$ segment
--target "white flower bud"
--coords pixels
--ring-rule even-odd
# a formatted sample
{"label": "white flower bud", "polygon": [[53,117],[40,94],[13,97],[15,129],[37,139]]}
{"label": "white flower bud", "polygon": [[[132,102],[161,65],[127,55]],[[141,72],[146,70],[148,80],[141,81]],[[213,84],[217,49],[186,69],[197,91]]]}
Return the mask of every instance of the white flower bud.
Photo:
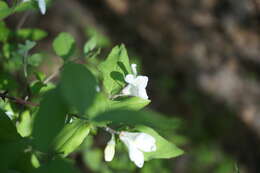
{"label": "white flower bud", "polygon": [[46,13],[46,4],[45,0],[38,0],[38,5],[40,10],[43,15]]}
{"label": "white flower bud", "polygon": [[112,136],[110,140],[107,144],[104,151],[104,155],[105,161],[109,162],[112,161],[115,153],[115,146],[116,142],[115,144],[115,138],[113,133]]}

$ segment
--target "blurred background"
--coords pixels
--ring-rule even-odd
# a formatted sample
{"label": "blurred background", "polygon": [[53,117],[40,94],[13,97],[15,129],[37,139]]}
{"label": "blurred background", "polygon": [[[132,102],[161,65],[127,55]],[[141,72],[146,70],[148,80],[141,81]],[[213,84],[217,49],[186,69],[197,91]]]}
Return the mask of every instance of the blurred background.
{"label": "blurred background", "polygon": [[[53,58],[52,41],[58,33],[63,31],[71,33],[77,40],[80,51],[88,39],[94,37],[98,40],[98,44],[102,49],[103,58],[113,46],[123,43],[127,46],[130,59],[142,66],[141,74],[149,76],[148,95],[152,101],[150,108],[163,113],[168,116],[178,118],[180,122],[175,131],[165,134],[169,138],[186,152],[183,156],[169,160],[154,160],[146,163],[143,169],[137,169],[128,159],[127,153],[120,153],[120,146],[115,160],[108,164],[103,161],[103,152],[108,136],[98,136],[95,140],[88,138],[81,147],[80,152],[71,156],[82,172],[105,173],[111,172],[120,173],[136,172],[147,173],[260,173],[260,143],[259,139],[260,131],[260,78],[260,0],[254,0],[56,0],[51,3],[44,16],[35,11],[30,13],[23,27],[35,27],[47,30],[48,36],[37,44],[38,49],[44,52],[47,57],[41,67],[42,71],[50,74],[57,69],[60,63],[58,59]],[[15,26],[21,18],[21,13],[7,19],[9,26]]]}

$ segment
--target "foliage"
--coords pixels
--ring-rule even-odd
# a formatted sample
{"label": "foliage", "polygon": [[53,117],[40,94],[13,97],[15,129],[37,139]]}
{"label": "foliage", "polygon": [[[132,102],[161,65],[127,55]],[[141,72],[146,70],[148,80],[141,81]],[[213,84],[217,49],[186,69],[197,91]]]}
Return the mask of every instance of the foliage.
{"label": "foliage", "polygon": [[[107,45],[108,41],[99,42],[97,36],[92,37],[84,46],[83,55],[85,59],[76,54],[77,50],[76,41],[70,33],[62,32],[53,40],[52,45],[55,54],[62,59],[63,64],[53,76],[60,76],[58,82],[53,82],[39,69],[41,63],[47,56],[34,47],[42,43],[38,42],[47,36],[47,32],[37,28],[23,28],[15,30],[8,28],[5,22],[0,21],[0,36],[1,48],[0,57],[1,61],[0,68],[0,92],[1,96],[0,109],[0,172],[17,172],[21,173],[42,172],[59,172],[74,173],[78,171],[68,157],[72,153],[83,148],[80,144],[91,141],[95,135],[99,135],[97,129],[102,129],[110,134],[117,135],[122,131],[136,131],[150,134],[156,141],[157,151],[145,154],[145,160],[176,157],[184,153],[176,145],[162,137],[159,133],[165,134],[173,130],[180,122],[172,118],[168,118],[163,115],[150,110],[141,110],[152,101],[146,99],[121,94],[122,89],[127,85],[125,81],[126,75],[132,73],[127,50],[123,44],[113,48],[105,60],[98,59],[102,46]],[[88,150],[87,156],[83,153],[85,161],[90,163],[90,168],[98,171],[100,167],[104,172],[109,172],[110,168],[115,169],[112,163],[106,164],[102,162],[102,152],[97,148],[86,147],[82,150]],[[4,19],[16,12],[36,8],[36,1],[32,0],[27,2],[20,2],[10,8],[5,1],[0,1],[0,19]],[[122,143],[117,142],[117,146],[122,153]],[[125,154],[124,158],[129,161]]]}

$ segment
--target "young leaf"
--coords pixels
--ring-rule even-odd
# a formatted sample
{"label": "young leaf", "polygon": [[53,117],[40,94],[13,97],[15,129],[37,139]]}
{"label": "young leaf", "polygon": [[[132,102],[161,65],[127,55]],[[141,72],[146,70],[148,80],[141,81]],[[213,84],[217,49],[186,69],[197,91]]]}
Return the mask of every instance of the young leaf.
{"label": "young leaf", "polygon": [[88,41],[86,42],[84,46],[84,50],[82,51],[84,51],[84,55],[88,58],[96,57],[100,52],[100,47],[98,50],[97,45],[97,41],[95,37],[93,37]]}
{"label": "young leaf", "polygon": [[16,32],[17,36],[25,40],[26,39],[36,41],[38,41],[46,37],[47,36],[47,32],[43,30],[35,28],[22,28],[24,29],[20,29]]}
{"label": "young leaf", "polygon": [[0,1],[0,20],[1,20],[10,15],[11,13],[12,15],[12,9],[8,7],[7,3],[3,1]]}
{"label": "young leaf", "polygon": [[39,53],[36,53],[34,54],[29,57],[28,58],[28,64],[29,64],[36,67],[39,66],[42,61],[43,57],[43,55]]}
{"label": "young leaf", "polygon": [[0,42],[6,42],[8,39],[10,32],[10,30],[8,29],[3,21],[0,21]]}
{"label": "young leaf", "polygon": [[96,81],[94,77],[88,69],[84,66],[80,64],[69,63],[64,66],[64,70],[62,71],[61,80],[60,84],[61,94],[66,102],[72,107],[76,108],[80,113],[81,114],[83,114],[88,107],[93,103],[96,93],[96,85],[97,87]]}
{"label": "young leaf", "polygon": [[63,153],[61,154],[65,157],[76,149],[83,141],[88,134],[90,130],[90,125],[87,123],[81,120],[75,120],[71,123],[66,125],[65,126],[58,135],[55,139],[53,145],[55,149],[58,153]]}
{"label": "young leaf", "polygon": [[65,173],[79,173],[79,171],[75,168],[73,166],[70,162],[64,159],[55,159],[57,160],[52,160],[49,162],[41,166],[34,171],[34,173],[60,173],[58,172]]}
{"label": "young leaf", "polygon": [[65,60],[66,60],[73,54],[75,46],[75,41],[73,37],[68,33],[64,32],[62,32],[54,40],[52,45],[54,50],[57,55],[61,57]]}
{"label": "young leaf", "polygon": [[178,123],[179,122],[174,119],[170,119],[155,112],[151,111],[141,111],[125,110],[121,110],[115,109],[117,110],[112,110],[102,113],[98,115],[92,119],[93,122],[102,123],[111,123],[117,125],[124,125],[122,124],[134,126],[137,125],[144,125],[152,127],[159,130],[172,129],[176,127],[176,123]]}
{"label": "young leaf", "polygon": [[43,151],[48,151],[50,148],[50,143],[62,128],[64,126],[65,118],[65,117],[67,113],[67,105],[65,105],[57,90],[58,89],[55,89],[50,91],[46,94],[41,102],[39,110],[35,118],[33,128],[33,132],[34,142],[36,146],[39,149]]}
{"label": "young leaf", "polygon": [[149,134],[155,138],[156,142],[156,151],[154,152],[144,152],[145,160],[158,159],[164,159],[176,157],[182,155],[184,152],[175,145],[172,143],[171,143],[158,134],[157,132],[150,128],[145,126],[138,126],[137,125],[136,130]]}
{"label": "young leaf", "polygon": [[131,70],[129,63],[129,60],[126,49],[124,45],[120,45],[122,46],[117,46],[113,48],[107,59],[99,65],[99,68],[103,76],[103,85],[107,93],[112,95],[118,93],[122,89],[125,84],[125,83],[124,79],[127,74],[130,74]]}
{"label": "young leaf", "polygon": [[16,123],[17,129],[19,133],[22,137],[26,137],[30,135],[32,131],[32,121],[33,121],[29,111],[24,111],[26,112],[23,112],[20,116],[19,122]]}

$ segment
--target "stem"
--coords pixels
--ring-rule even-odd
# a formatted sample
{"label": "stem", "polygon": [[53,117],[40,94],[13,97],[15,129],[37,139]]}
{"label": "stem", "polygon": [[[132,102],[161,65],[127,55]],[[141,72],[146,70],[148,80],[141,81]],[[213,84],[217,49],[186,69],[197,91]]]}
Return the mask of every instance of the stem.
{"label": "stem", "polygon": [[[6,95],[9,93],[6,91],[2,93],[0,93],[0,98],[2,98],[5,102],[5,99],[9,99],[9,100],[22,105],[27,105],[35,107],[39,106],[39,104],[30,102],[22,99]],[[108,132],[112,134],[116,134],[119,135],[120,133],[120,132],[113,129],[109,127],[100,127],[103,129]],[[89,121],[89,119],[78,115],[76,114],[67,114],[69,115],[77,118],[80,119],[87,121]]]}
{"label": "stem", "polygon": [[116,134],[119,135],[120,133],[120,132],[113,129],[109,127],[102,127],[104,130],[112,134]]}
{"label": "stem", "polygon": [[[113,129],[109,127],[100,127],[103,129],[108,132],[112,134],[115,134],[119,135],[120,133],[120,132]],[[88,121],[89,121],[89,119],[75,114],[68,114],[71,116],[81,119]]]}
{"label": "stem", "polygon": [[35,107],[39,106],[39,104],[30,102],[22,99],[10,96],[6,95],[9,93],[7,92],[3,92],[5,93],[0,93],[0,98],[4,99],[2,100],[8,99],[9,99],[9,100],[22,105],[27,105]]}
{"label": "stem", "polygon": [[30,11],[26,11],[28,12],[25,12],[18,24],[16,28],[16,30],[19,30],[23,25],[28,17],[30,13]]}
{"label": "stem", "polygon": [[53,73],[42,82],[45,84],[46,84],[50,81],[55,77],[57,76],[60,71],[60,69],[58,70]]}

